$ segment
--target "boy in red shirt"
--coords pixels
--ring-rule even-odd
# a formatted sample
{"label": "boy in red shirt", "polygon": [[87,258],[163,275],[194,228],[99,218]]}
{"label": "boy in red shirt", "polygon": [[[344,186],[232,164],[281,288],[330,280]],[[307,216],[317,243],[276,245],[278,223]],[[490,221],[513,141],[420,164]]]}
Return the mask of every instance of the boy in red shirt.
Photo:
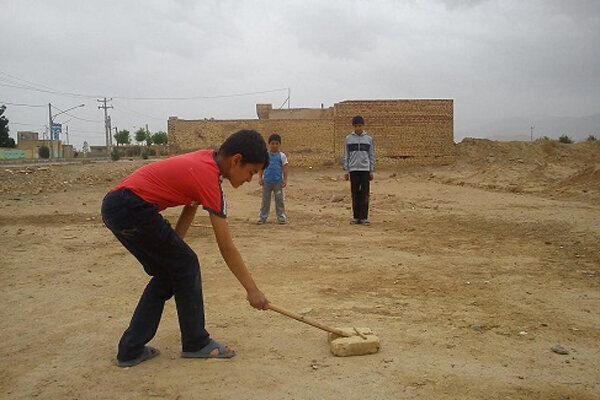
{"label": "boy in red shirt", "polygon": [[[105,197],[102,206],[103,221],[116,237],[138,260],[151,278],[140,299],[129,326],[118,344],[117,365],[121,367],[134,366],[159,354],[157,349],[146,345],[154,336],[158,328],[165,302],[174,295],[181,332],[182,358],[232,358],[236,351],[211,339],[205,328],[203,300],[199,264],[196,254],[183,240],[199,205],[208,211],[220,252],[229,268],[247,292],[247,299],[252,307],[262,310],[268,308],[268,300],[257,286],[232,240],[226,219],[227,209],[221,186],[223,178],[228,179],[234,188],[251,181],[252,177],[268,165],[269,159],[264,139],[257,131],[243,130],[229,136],[218,151],[201,150],[170,158],[143,166],[112,189]],[[174,230],[159,212],[167,207],[184,206]]]}

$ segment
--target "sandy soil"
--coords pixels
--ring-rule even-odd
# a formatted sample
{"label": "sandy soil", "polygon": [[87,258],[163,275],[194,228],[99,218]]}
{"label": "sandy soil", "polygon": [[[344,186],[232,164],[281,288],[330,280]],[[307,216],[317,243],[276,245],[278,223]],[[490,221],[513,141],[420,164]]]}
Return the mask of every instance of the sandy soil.
{"label": "sandy soil", "polygon": [[[381,336],[381,352],[367,356],[340,358],[330,355],[325,333],[274,313],[256,311],[246,304],[244,293],[220,257],[206,214],[199,213],[187,239],[199,255],[202,267],[208,329],[214,337],[239,351],[233,360],[192,360],[180,358],[179,332],[173,300],[168,303],[157,336],[152,342],[163,354],[134,368],[122,369],[115,367],[116,344],[147,281],[142,269],[102,224],[98,210],[105,191],[123,176],[141,165],[141,161],[0,169],[0,226],[1,232],[0,397],[4,399],[340,399],[600,399],[600,146],[594,144],[566,145],[539,143],[530,144],[465,141],[457,146],[458,161],[450,167],[379,170],[372,187],[370,227],[350,226],[349,187],[338,169],[291,169],[287,200],[289,225],[255,225],[260,199],[257,181],[234,191],[226,182],[230,225],[236,243],[260,285],[272,302],[333,326],[367,326]],[[570,354],[560,355],[550,349],[560,343]],[[164,214],[175,222],[178,208]]]}

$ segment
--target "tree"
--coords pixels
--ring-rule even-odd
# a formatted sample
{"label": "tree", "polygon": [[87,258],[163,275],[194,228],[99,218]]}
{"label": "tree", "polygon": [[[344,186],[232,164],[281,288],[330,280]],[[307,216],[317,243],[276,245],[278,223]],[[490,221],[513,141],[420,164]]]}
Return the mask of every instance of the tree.
{"label": "tree", "polygon": [[565,134],[566,135],[561,135],[558,140],[561,143],[569,144],[573,143],[573,141],[569,136]]}
{"label": "tree", "polygon": [[148,132],[145,137],[146,140],[146,144],[149,146],[153,144],[154,140],[154,135],[152,133]]}
{"label": "tree", "polygon": [[160,145],[165,144],[167,144],[168,140],[168,137],[166,132],[162,131],[159,131],[152,135],[152,141],[156,144]]}
{"label": "tree", "polygon": [[117,142],[117,145],[122,144],[128,144],[131,142],[130,133],[128,130],[123,130],[119,131],[113,136]]}
{"label": "tree", "polygon": [[47,159],[48,159],[50,154],[50,150],[48,146],[42,145],[38,150],[38,154],[40,158]]}
{"label": "tree", "polygon": [[589,135],[587,139],[585,140],[590,141],[595,141],[598,139],[593,135]]}
{"label": "tree", "polygon": [[145,140],[146,140],[146,132],[143,128],[139,128],[135,133],[135,139],[138,144],[139,144]]}
{"label": "tree", "polygon": [[3,104],[0,108],[0,147],[7,147],[12,148],[16,147],[15,141],[9,135],[8,119],[3,115],[6,108]]}
{"label": "tree", "polygon": [[118,150],[115,146],[115,148],[113,148],[110,154],[110,157],[112,161],[118,161],[120,159],[120,155]]}

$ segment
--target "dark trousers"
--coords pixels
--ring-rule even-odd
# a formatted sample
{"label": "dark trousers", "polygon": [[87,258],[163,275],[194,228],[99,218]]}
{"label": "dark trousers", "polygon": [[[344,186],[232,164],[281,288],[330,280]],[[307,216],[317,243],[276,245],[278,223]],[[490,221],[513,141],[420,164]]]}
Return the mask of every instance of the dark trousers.
{"label": "dark trousers", "polygon": [[354,219],[368,219],[369,198],[370,184],[370,171],[351,171],[349,174],[351,183],[352,205]]}
{"label": "dark trousers", "polygon": [[203,300],[199,263],[196,254],[176,233],[158,211],[157,206],[146,202],[129,190],[124,189],[108,193],[103,201],[102,208],[103,221],[116,237],[137,259],[151,278],[140,299],[127,329],[119,342],[117,358],[121,361],[126,361],[136,358],[142,354],[144,347],[156,334],[165,302],[174,295],[181,333],[182,350],[191,352],[199,350],[209,342],[209,335],[205,328]]}

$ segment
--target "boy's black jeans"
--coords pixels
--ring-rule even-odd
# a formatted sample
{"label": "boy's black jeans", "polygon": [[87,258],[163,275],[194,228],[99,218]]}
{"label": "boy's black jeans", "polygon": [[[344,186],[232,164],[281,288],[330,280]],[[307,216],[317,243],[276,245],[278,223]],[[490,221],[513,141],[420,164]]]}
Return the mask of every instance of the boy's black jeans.
{"label": "boy's black jeans", "polygon": [[145,201],[129,190],[123,189],[106,194],[102,206],[102,216],[105,224],[117,238],[137,259],[151,278],[140,299],[129,326],[119,342],[117,358],[121,361],[127,361],[138,357],[142,354],[144,347],[154,336],[157,330],[164,307],[164,303],[174,295],[181,332],[182,350],[189,352],[198,351],[208,343],[209,335],[205,328],[202,288],[199,264],[196,254],[176,233],[158,211],[158,207]]}
{"label": "boy's black jeans", "polygon": [[360,220],[364,220],[368,219],[369,200],[370,182],[370,171],[352,171],[349,172],[351,184],[352,203],[353,215],[354,219]]}

